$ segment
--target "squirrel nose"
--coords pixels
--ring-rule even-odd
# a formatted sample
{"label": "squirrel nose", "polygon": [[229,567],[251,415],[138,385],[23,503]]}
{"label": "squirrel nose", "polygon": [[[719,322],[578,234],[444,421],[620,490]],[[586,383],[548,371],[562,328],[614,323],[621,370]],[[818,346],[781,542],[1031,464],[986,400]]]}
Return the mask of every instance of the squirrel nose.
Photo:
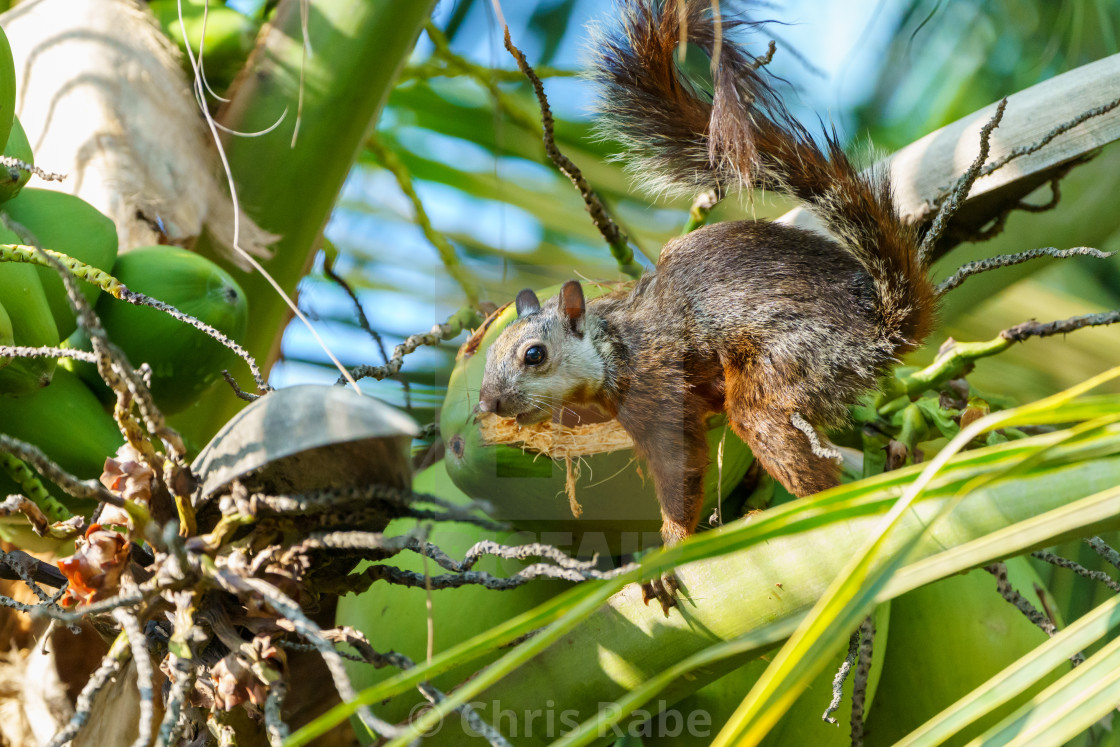
{"label": "squirrel nose", "polygon": [[497,413],[500,406],[500,398],[496,396],[491,397],[480,397],[480,399],[476,409],[480,412],[490,412]]}

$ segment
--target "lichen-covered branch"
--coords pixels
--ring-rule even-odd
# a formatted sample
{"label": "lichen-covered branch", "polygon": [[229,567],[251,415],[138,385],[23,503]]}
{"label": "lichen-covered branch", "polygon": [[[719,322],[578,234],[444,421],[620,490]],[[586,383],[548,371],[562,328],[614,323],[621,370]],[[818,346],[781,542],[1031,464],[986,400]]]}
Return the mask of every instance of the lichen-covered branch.
{"label": "lichen-covered branch", "polygon": [[622,272],[632,277],[639,277],[642,272],[641,266],[634,262],[634,257],[627,238],[609,214],[601,199],[586,180],[577,166],[560,151],[555,141],[553,116],[542,83],[520,49],[513,45],[508,27],[504,29],[504,46],[515,59],[520,69],[532,85],[540,107],[544,141],[546,152],[554,164],[574,185],[583,199],[594,224],[606,241]]}
{"label": "lichen-covered branch", "polygon": [[[456,312],[444,323],[434,325],[429,332],[411,335],[402,343],[396,346],[388,364],[381,366],[359,366],[350,370],[354,379],[371,378],[379,380],[395,375],[400,371],[405,356],[413,352],[422,345],[434,346],[458,336],[463,331],[481,323],[481,318],[476,310],[466,307]],[[341,376],[338,383],[343,383]]]}
{"label": "lichen-covered branch", "polygon": [[994,338],[987,341],[966,343],[949,340],[932,363],[924,368],[906,375],[888,384],[880,398],[879,414],[888,415],[907,407],[912,396],[937,387],[964,374],[977,360],[1001,353],[1015,343],[1024,341],[1032,337],[1044,337],[1072,332],[1086,327],[1111,325],[1120,322],[1120,309],[1044,323],[1029,321],[1004,330]]}
{"label": "lichen-covered branch", "polygon": [[962,284],[968,277],[991,270],[1018,264],[1042,257],[1066,258],[1073,256],[1087,256],[1104,259],[1113,256],[1114,252],[1104,252],[1091,247],[1076,247],[1063,250],[1048,246],[1018,253],[1001,255],[968,263],[960,267],[948,278],[940,283],[936,289],[938,294],[942,295]]}
{"label": "lichen-covered branch", "polygon": [[95,480],[81,480],[65,471],[34,445],[4,434],[0,433],[0,451],[11,455],[18,459],[31,465],[34,469],[74,497],[105,502],[115,506],[124,507],[124,502],[120,497],[113,494]]}
{"label": "lichen-covered branch", "polygon": [[979,176],[990,151],[990,139],[992,131],[997,127],[1002,118],[1007,102],[1006,98],[1000,101],[992,117],[982,128],[980,134],[980,148],[977,157],[966,171],[959,179],[947,198],[940,206],[929,229],[919,247],[919,259],[925,262],[966,196]]}
{"label": "lichen-covered branch", "polygon": [[1120,593],[1120,582],[1118,582],[1102,571],[1091,570],[1072,560],[1044,551],[1034,551],[1031,556],[1048,563],[1072,571],[1076,574],[1106,586],[1114,592]]}

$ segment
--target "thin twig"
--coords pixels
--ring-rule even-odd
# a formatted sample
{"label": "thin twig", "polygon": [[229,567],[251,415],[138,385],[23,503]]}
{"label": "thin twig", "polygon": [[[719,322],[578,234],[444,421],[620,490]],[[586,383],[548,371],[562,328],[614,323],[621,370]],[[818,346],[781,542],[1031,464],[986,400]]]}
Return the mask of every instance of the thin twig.
{"label": "thin twig", "polygon": [[[1039,151],[1058,136],[1094,117],[1100,116],[1120,106],[1120,97],[1110,102],[1086,111],[1069,120],[1056,126],[1034,143],[1016,148],[980,169],[973,181],[977,178],[989,175],[1016,159]],[[1065,166],[1051,182],[1054,193],[1051,203],[1044,206],[1033,206],[1020,201],[1003,211],[996,219],[992,227],[970,238],[969,240],[987,240],[1000,232],[1009,213],[1016,209],[1035,211],[1045,210],[1056,204],[1058,197],[1057,182],[1070,169],[1084,160],[1076,159]],[[955,187],[944,187],[938,191],[939,196],[934,202],[941,203],[943,196],[960,187],[962,181],[958,180]],[[922,260],[929,259],[927,252],[933,249],[932,242],[922,241]]]}
{"label": "thin twig", "polygon": [[10,156],[0,156],[0,166],[4,167],[28,172],[46,181],[60,182],[65,180],[66,175],[54,172],[49,172],[35,165]]}
{"label": "thin twig", "polygon": [[1074,168],[1088,161],[1089,156],[1074,159],[1056,169],[1053,177],[1049,183],[1051,190],[1051,199],[1044,204],[1039,205],[1020,200],[1015,200],[1001,207],[996,215],[981,227],[970,232],[963,230],[954,231],[954,243],[969,242],[978,243],[992,240],[1003,232],[1011,214],[1017,211],[1040,213],[1056,208],[1061,199],[1061,180]]}
{"label": "thin twig", "polygon": [[92,499],[120,507],[125,505],[123,499],[107,490],[101,483],[95,480],[81,480],[62,469],[36,446],[4,434],[0,433],[0,451],[6,452],[27,463],[58,486],[67,493],[77,498]]}
{"label": "thin twig", "polygon": [[[510,743],[504,738],[498,730],[485,721],[468,702],[456,707],[455,711],[460,713],[466,723],[466,727],[473,733],[483,737],[493,747],[512,747]],[[445,694],[426,682],[418,685],[419,692],[434,706],[438,706],[446,698]]]}
{"label": "thin twig", "polygon": [[[1024,212],[1033,213],[1040,213],[1050,211],[1057,207],[1060,203],[1062,195],[1061,188],[1061,178],[1067,174],[1070,168],[1062,168],[1060,175],[1050,180],[1049,185],[1051,192],[1051,198],[1046,203],[1040,204],[1029,203],[1023,200],[1017,201],[1013,208]],[[1075,164],[1079,162],[1075,160],[1070,164]]]}
{"label": "thin twig", "polygon": [[[273,643],[279,648],[309,653],[315,653],[319,650],[317,646],[311,644],[288,640],[281,639]],[[364,656],[343,651],[335,651],[339,656],[346,660],[363,663],[370,663]]]}
{"label": "thin twig", "polygon": [[70,358],[84,362],[96,364],[98,359],[95,353],[71,348],[15,346],[0,345],[0,358],[10,357],[15,358]]}
{"label": "thin twig", "polygon": [[937,286],[937,295],[943,295],[959,286],[968,278],[979,273],[1023,263],[1041,257],[1065,258],[1075,256],[1087,256],[1104,259],[1113,256],[1114,252],[1106,252],[1090,247],[1081,246],[1068,249],[1058,249],[1054,247],[1040,248],[1018,253],[1001,255],[967,263],[958,268],[952,275]]}
{"label": "thin twig", "polygon": [[1088,120],[1104,114],[1120,106],[1120,97],[1105,104],[1085,111],[1073,118],[1055,127],[1040,139],[1034,143],[1016,148],[1007,154],[984,167],[979,176],[986,176],[1001,168],[1011,161],[1023,156],[1036,152],[1050,143],[1053,139]]}
{"label": "thin twig", "polygon": [[68,583],[66,577],[59,572],[56,566],[36,558],[21,550],[14,550],[5,552],[0,550],[0,558],[7,567],[11,569],[12,574],[5,573],[0,567],[0,578],[5,578],[11,580],[17,578],[25,583],[39,599],[53,605],[57,603],[56,595],[48,594],[41,588],[40,584],[50,586],[56,589],[60,589]]}
{"label": "thin twig", "polygon": [[1056,627],[1039,611],[1016,590],[1012,587],[1008,579],[1006,566],[1003,561],[984,566],[984,570],[996,577],[997,588],[1000,594],[1006,601],[1014,606],[1034,624],[1051,637],[1056,634]]}
{"label": "thin twig", "polygon": [[403,515],[417,520],[438,521],[452,521],[470,524],[475,526],[502,531],[509,529],[509,525],[505,525],[486,518],[474,515],[468,512],[457,509],[442,511],[434,511],[409,508],[404,511]]}
{"label": "thin twig", "polygon": [[1118,582],[1102,571],[1091,570],[1069,559],[1044,551],[1037,551],[1030,553],[1033,557],[1056,566],[1070,570],[1081,576],[1105,585],[1114,592],[1120,593],[1120,582]]}
{"label": "thin twig", "polygon": [[[487,512],[488,506],[482,500],[463,505],[456,505],[436,496],[386,485],[367,485],[358,487],[330,488],[305,494],[283,495],[251,494],[240,504],[233,495],[220,497],[220,506],[224,515],[243,513],[253,516],[307,516],[350,509],[356,506],[372,507],[381,502],[400,509],[412,516],[470,523],[498,532],[509,527],[473,512]],[[411,508],[418,503],[428,503],[447,509],[440,513],[418,511]]]}
{"label": "thin twig", "polygon": [[1085,543],[1089,545],[1091,549],[1116,568],[1120,569],[1120,552],[1118,552],[1106,543],[1098,536],[1095,536],[1084,539]]}
{"label": "thin twig", "polygon": [[[345,642],[354,647],[360,656],[350,657],[373,665],[378,668],[390,666],[403,670],[412,669],[415,665],[413,660],[406,655],[396,652],[382,654],[376,651],[361,632],[349,627],[342,627],[321,632],[325,638]],[[508,743],[499,732],[482,719],[468,703],[454,709],[467,719],[467,725],[477,733],[485,738],[496,747],[508,747]],[[425,681],[418,686],[421,694],[435,706],[447,696]]]}
{"label": "thin twig", "polygon": [[170,747],[177,744],[184,725],[180,719],[182,707],[195,683],[196,675],[191,660],[180,658],[172,652],[169,656],[169,669],[173,676],[169,695],[165,707],[165,712],[156,743],[158,747]]}
{"label": "thin twig", "polygon": [[1002,331],[1000,336],[1012,342],[1020,342],[1031,337],[1046,337],[1059,334],[1065,334],[1085,327],[1110,325],[1120,321],[1120,309],[1111,311],[1084,315],[1046,323],[1041,323],[1033,321],[1025,322]]}
{"label": "thin twig", "polygon": [[[431,61],[406,66],[400,75],[399,82],[411,80],[426,81],[434,78],[467,76],[474,78],[488,87],[491,80],[495,83],[516,83],[522,81],[523,77],[519,71],[477,66],[450,51],[446,59],[437,46],[436,50],[442,64]],[[555,78],[578,78],[581,73],[575,70],[562,69],[549,66],[537,66],[536,71],[542,79]],[[425,25],[426,30],[436,27],[429,23]],[[471,68],[478,68],[480,72],[477,76]]]}
{"label": "thin twig", "polygon": [[290,734],[290,730],[282,718],[282,706],[288,690],[288,683],[282,678],[273,681],[270,685],[264,708],[264,719],[267,737],[272,747],[280,747]]}
{"label": "thin twig", "polygon": [[[324,273],[344,291],[350,299],[355,310],[359,325],[373,340],[380,354],[384,364],[389,364],[389,357],[382,337],[371,325],[359,297],[347,281],[334,270],[332,257],[329,252],[325,252],[324,261]],[[412,410],[410,383],[403,376],[399,380],[403,388],[406,410]]]}
{"label": "thin twig", "polygon": [[[379,380],[396,375],[402,367],[404,356],[413,352],[421,346],[434,346],[457,336],[465,329],[478,324],[478,314],[472,308],[464,308],[455,313],[445,323],[434,325],[429,332],[411,335],[402,343],[396,346],[388,363],[382,366],[358,366],[351,370],[351,374],[355,379],[372,378]],[[342,384],[342,378],[337,383]]]}
{"label": "thin twig", "polygon": [[362,632],[350,626],[340,626],[336,628],[323,631],[323,635],[330,640],[347,644],[353,647],[358,653],[360,659],[378,668],[389,666],[401,669],[411,668],[415,663],[406,655],[393,651],[383,654],[375,650]]}
{"label": "thin twig", "polygon": [[31,613],[43,608],[43,604],[32,605],[18,601],[6,596],[0,595],[0,607],[5,607],[22,612]]}
{"label": "thin twig", "polygon": [[226,382],[231,388],[236,396],[244,401],[251,402],[255,401],[264,395],[257,395],[244,392],[227,369],[223,369],[222,374]]}
{"label": "thin twig", "polygon": [[[248,596],[261,598],[279,614],[289,621],[298,633],[316,646],[334,681],[335,687],[343,701],[353,701],[357,696],[340,657],[328,640],[322,636],[320,627],[306,616],[298,604],[266,581],[254,578],[244,578],[230,570],[217,567],[211,575],[228,591],[240,597]],[[374,715],[367,705],[357,709],[362,722],[374,733],[387,737],[397,736],[403,732],[400,728],[388,723]]]}
{"label": "thin twig", "polygon": [[468,573],[482,557],[491,556],[509,560],[525,560],[531,558],[543,558],[553,561],[558,568],[571,571],[573,580],[610,578],[623,571],[617,569],[604,572],[596,569],[597,559],[581,560],[572,558],[554,546],[540,543],[516,546],[504,546],[489,540],[479,541],[467,551],[463,561],[456,561],[434,544],[412,535],[385,536],[379,533],[343,530],[331,532],[312,533],[288,551],[293,554],[301,554],[320,549],[333,549],[357,552],[378,551],[384,557],[391,557],[405,550],[414,552],[434,561],[443,568],[454,573]]}
{"label": "thin twig", "polygon": [[356,293],[347,281],[334,270],[332,257],[329,252],[325,252],[323,265],[324,273],[345,292],[350,299],[355,310],[359,325],[372,339],[377,347],[384,363],[389,363],[388,355],[381,335],[371,326],[362,304]]}
{"label": "thin twig", "polygon": [[150,741],[154,719],[154,672],[148,652],[146,640],[137,617],[123,608],[117,608],[113,613],[113,617],[120,625],[129,645],[137,676],[136,681],[139,697],[138,735],[130,747],[145,747]]}
{"label": "thin twig", "polygon": [[941,204],[929,230],[923,238],[919,248],[919,259],[923,264],[927,263],[934,246],[944,232],[950,220],[954,216],[978,177],[990,151],[990,136],[1001,120],[1007,104],[1007,99],[1003,98],[999,103],[991,119],[981,128],[979,153],[966,172],[960,177],[946,200]]}
{"label": "thin twig", "polygon": [[144,306],[156,309],[184,323],[197,329],[217,341],[243,359],[249,367],[259,391],[263,393],[271,391],[272,387],[267,384],[259,366],[254,357],[239,344],[219,330],[194,317],[179,310],[172,305],[122,286],[117,297],[133,305]]}
{"label": "thin twig", "polygon": [[545,149],[550,159],[578,190],[595,225],[607,243],[622,272],[632,277],[639,277],[642,272],[641,266],[634,262],[634,257],[627,238],[609,214],[601,200],[588,183],[577,166],[560,151],[555,141],[554,122],[543,84],[521,51],[512,43],[508,25],[504,30],[504,46],[515,59],[521,71],[531,82],[540,107]]}
{"label": "thin twig", "polygon": [[499,86],[499,82],[520,82],[525,78],[520,71],[504,70],[478,65],[454,53],[445,34],[430,21],[425,24],[426,32],[433,43],[435,55],[442,59],[449,69],[455,69],[469,76],[486,89],[497,104],[497,108],[508,118],[522,128],[539,134],[541,130],[541,123],[529,113],[510,95]]}
{"label": "thin twig", "polygon": [[414,219],[429,242],[436,250],[448,273],[457,283],[463,291],[469,306],[477,306],[479,298],[478,284],[461,263],[454,247],[444,235],[435,229],[422,202],[413,185],[411,176],[404,164],[392,149],[388,148],[375,134],[366,139],[366,146],[384,167],[394,175],[402,192],[409,198],[414,210]]}
{"label": "thin twig", "polygon": [[543,563],[537,563],[528,566],[512,576],[501,578],[482,571],[468,571],[429,577],[419,573],[381,564],[376,564],[366,568],[364,572],[347,577],[348,583],[358,583],[358,578],[370,581],[384,580],[390,583],[417,588],[425,588],[429,582],[433,589],[458,588],[469,585],[479,585],[489,589],[506,590],[518,587],[538,578],[547,578],[578,582],[591,579],[608,579],[632,570],[634,566],[628,565],[609,571],[577,571]]}
{"label": "thin twig", "polygon": [[80,607],[73,611],[69,611],[36,606],[33,611],[64,623],[77,623],[97,615],[111,612],[118,608],[134,608],[140,606],[157,592],[152,589],[133,591],[126,594],[122,594]]}
{"label": "thin twig", "polygon": [[858,629],[849,637],[848,653],[833,679],[832,686],[832,698],[828,706],[822,715],[822,720],[829,724],[839,725],[838,721],[832,715],[840,706],[843,695],[843,686],[857,657],[859,646],[859,631]]}
{"label": "thin twig", "polygon": [[1091,314],[1045,323],[1029,321],[1004,330],[991,340],[965,343],[953,341],[943,347],[934,361],[926,367],[898,379],[894,384],[887,399],[879,405],[879,414],[888,415],[909,405],[910,401],[907,396],[937,387],[964,374],[976,360],[1001,353],[1015,343],[1034,337],[1044,337],[1072,332],[1086,327],[1111,325],[1120,321],[1120,310]]}
{"label": "thin twig", "polygon": [[861,642],[857,664],[853,682],[852,709],[850,727],[851,747],[862,747],[864,735],[864,716],[868,684],[872,662],[873,646],[876,633],[876,629],[873,616],[869,615],[860,626]]}
{"label": "thin twig", "polygon": [[[1037,627],[1052,638],[1057,632],[1056,625],[1036,608],[1010,584],[1005,563],[1000,562],[984,566],[984,570],[995,576],[998,591],[1003,598],[1017,609]],[[1075,666],[1084,661],[1084,656],[1079,653],[1069,658]]]}

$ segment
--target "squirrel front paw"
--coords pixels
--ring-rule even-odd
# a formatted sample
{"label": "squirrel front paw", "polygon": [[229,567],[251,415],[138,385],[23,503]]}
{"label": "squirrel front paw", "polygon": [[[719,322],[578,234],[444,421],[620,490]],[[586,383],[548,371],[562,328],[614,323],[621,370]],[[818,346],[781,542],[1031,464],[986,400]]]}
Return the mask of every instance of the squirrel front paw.
{"label": "squirrel front paw", "polygon": [[641,584],[643,603],[647,605],[651,599],[656,599],[660,604],[665,616],[668,617],[671,608],[677,606],[677,596],[680,586],[675,574],[671,571],[667,571],[658,578]]}

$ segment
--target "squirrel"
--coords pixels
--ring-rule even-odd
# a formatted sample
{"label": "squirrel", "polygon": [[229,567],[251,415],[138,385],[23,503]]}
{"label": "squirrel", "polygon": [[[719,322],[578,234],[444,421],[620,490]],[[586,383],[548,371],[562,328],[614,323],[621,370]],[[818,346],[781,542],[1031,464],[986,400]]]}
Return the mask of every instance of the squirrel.
{"label": "squirrel", "polygon": [[[631,288],[585,302],[581,285],[573,279],[543,305],[530,289],[516,296],[517,317],[489,348],[477,411],[515,418],[520,425],[544,421],[566,406],[597,410],[619,421],[652,471],[663,520],[662,539],[670,546],[693,534],[699,519],[709,458],[705,420],[712,413],[725,412],[732,430],[748,444],[760,465],[794,495],[805,496],[838,485],[840,453],[818,434],[848,421],[847,405],[875,386],[899,356],[919,346],[932,327],[938,298],[918,251],[918,229],[900,220],[886,175],[863,175],[848,160],[833,132],[820,144],[785,108],[760,61],[748,56],[726,33],[743,22],[719,17],[701,0],[623,0],[622,25],[615,33],[597,31],[591,76],[602,88],[600,133],[623,144],[630,171],[655,192],[768,188],[797,199],[822,220],[832,236],[767,221],[747,220],[712,224],[667,242],[654,268]],[[675,60],[683,32],[714,61],[710,92],[705,93],[682,76]],[[666,615],[676,602],[677,581],[670,573],[643,585],[644,602],[657,597]]]}

